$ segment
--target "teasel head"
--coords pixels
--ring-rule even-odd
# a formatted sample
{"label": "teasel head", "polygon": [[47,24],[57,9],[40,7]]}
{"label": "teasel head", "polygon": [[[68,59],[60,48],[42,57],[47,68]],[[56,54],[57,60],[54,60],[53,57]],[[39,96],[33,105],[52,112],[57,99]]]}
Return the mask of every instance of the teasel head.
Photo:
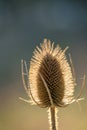
{"label": "teasel head", "polygon": [[[52,130],[56,130],[58,129],[57,124],[58,124],[57,117],[57,111],[58,107],[65,107],[75,101],[78,101],[82,91],[82,88],[76,99],[75,99],[73,95],[74,93],[75,84],[76,85],[74,76],[72,72],[72,71],[74,72],[73,66],[73,63],[71,66],[67,59],[65,53],[68,47],[67,47],[63,50],[61,49],[59,45],[58,44],[55,48],[54,44],[50,40],[44,39],[43,43],[40,46],[40,47],[37,46],[33,53],[33,54],[32,58],[30,62],[30,65],[29,72],[27,68],[26,62],[22,60],[22,76],[24,87],[27,93],[30,97],[31,101],[32,102],[37,105],[43,108],[48,108],[49,112],[49,116],[50,129]],[[27,87],[24,79],[24,75],[26,75],[28,79],[28,82]],[[24,73],[23,66],[24,63],[26,73]],[[19,98],[25,101],[27,101],[21,98]],[[82,86],[84,86],[84,81],[83,84]],[[72,62],[70,58],[71,64]],[[85,77],[84,75],[84,79],[85,81]],[[27,102],[29,102],[28,100]]]}
{"label": "teasel head", "polygon": [[29,76],[30,90],[32,95],[31,98],[33,97],[35,99],[35,103],[42,107],[49,107],[53,105],[53,106],[58,107],[62,107],[68,105],[66,104],[70,104],[73,99],[73,95],[75,83],[74,82],[73,76],[71,70],[71,68],[67,60],[65,53],[67,49],[66,47],[64,50],[63,49],[62,51],[58,44],[54,49],[54,43],[51,43],[51,41],[46,39],[45,39],[41,45],[40,44],[40,48],[38,47],[36,47],[35,52],[34,50],[33,56],[30,62]]}

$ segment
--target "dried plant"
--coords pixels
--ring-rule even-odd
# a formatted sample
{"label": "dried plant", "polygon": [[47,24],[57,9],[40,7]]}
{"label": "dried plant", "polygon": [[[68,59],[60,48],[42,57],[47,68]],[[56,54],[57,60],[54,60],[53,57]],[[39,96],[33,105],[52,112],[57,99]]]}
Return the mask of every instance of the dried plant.
{"label": "dried plant", "polygon": [[[33,56],[30,62],[30,66],[29,73],[27,67],[26,62],[22,60],[22,77],[25,89],[30,98],[32,103],[37,105],[43,108],[48,108],[49,112],[49,116],[50,130],[56,130],[58,129],[57,122],[57,111],[58,107],[63,107],[67,106],[73,102],[75,101],[82,100],[78,98],[81,96],[79,95],[81,95],[84,84],[84,81],[82,87],[82,88],[79,94],[75,100],[73,96],[75,85],[76,85],[74,75],[74,68],[72,67],[73,65],[71,60],[70,58],[71,64],[71,66],[68,62],[65,53],[68,47],[67,47],[63,50],[62,51],[58,44],[55,48],[53,43],[50,42],[52,41],[45,39],[44,40],[40,47],[36,47],[35,52],[34,50]],[[24,79],[24,75],[26,75],[28,79],[28,81],[27,86]],[[23,65],[25,66],[26,72],[25,74]],[[24,99],[20,98],[22,100],[29,102]],[[85,80],[85,75],[84,78]]]}

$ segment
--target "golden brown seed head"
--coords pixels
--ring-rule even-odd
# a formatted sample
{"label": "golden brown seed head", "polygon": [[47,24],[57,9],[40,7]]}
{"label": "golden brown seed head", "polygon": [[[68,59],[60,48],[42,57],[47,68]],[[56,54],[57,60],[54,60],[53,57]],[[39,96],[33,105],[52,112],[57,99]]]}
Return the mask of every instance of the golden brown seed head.
{"label": "golden brown seed head", "polygon": [[[50,107],[52,104],[50,99],[49,94],[50,93],[51,98],[54,106],[62,107],[63,106],[70,103],[71,102],[73,98],[74,86],[74,82],[71,70],[69,63],[68,63],[65,55],[65,51],[66,49],[62,51],[60,47],[58,46],[54,48],[54,43],[51,43],[51,41],[46,39],[45,39],[41,45],[40,49],[38,46],[36,49],[35,49],[33,57],[31,60],[30,64],[29,77],[30,87],[32,95],[37,103],[41,105],[43,107]],[[47,86],[47,89],[42,79],[43,78]],[[47,92],[49,91],[49,93]],[[48,91],[47,90],[48,88]]]}

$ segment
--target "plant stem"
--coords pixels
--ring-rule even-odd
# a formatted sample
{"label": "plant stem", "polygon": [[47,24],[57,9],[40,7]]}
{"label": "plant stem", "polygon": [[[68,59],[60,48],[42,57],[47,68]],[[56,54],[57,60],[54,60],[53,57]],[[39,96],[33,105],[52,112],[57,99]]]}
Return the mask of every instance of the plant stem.
{"label": "plant stem", "polygon": [[50,130],[58,130],[57,125],[57,108],[56,110],[55,106],[53,106],[49,108],[49,120],[50,126]]}

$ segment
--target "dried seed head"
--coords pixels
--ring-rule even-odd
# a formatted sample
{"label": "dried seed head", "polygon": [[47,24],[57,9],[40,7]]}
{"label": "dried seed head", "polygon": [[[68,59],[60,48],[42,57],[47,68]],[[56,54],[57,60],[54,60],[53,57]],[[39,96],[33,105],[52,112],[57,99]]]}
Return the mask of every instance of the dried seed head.
{"label": "dried seed head", "polygon": [[38,104],[40,104],[41,107],[49,107],[52,105],[60,107],[64,106],[68,104],[72,101],[73,97],[74,87],[75,86],[74,81],[71,70],[69,63],[67,61],[65,54],[66,49],[62,51],[60,47],[58,46],[54,48],[54,43],[51,43],[51,41],[46,39],[45,39],[41,45],[41,47],[36,47],[35,51],[30,63],[29,78],[31,92],[33,97]]}

